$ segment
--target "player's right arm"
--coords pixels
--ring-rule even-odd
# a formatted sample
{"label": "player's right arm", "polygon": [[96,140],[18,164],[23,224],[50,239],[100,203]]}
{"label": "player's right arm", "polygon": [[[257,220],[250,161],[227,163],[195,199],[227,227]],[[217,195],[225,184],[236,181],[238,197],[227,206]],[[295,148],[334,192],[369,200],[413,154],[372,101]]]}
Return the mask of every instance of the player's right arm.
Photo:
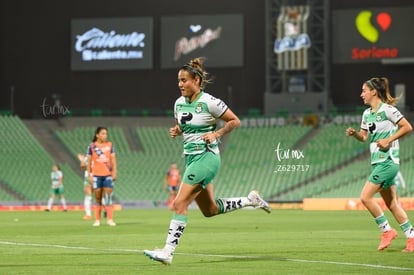
{"label": "player's right arm", "polygon": [[182,131],[178,124],[178,122],[176,119],[176,125],[169,130],[170,137],[174,138],[181,135],[182,133]]}
{"label": "player's right arm", "polygon": [[164,178],[163,185],[163,190],[166,190],[168,185],[168,171]]}
{"label": "player's right arm", "polygon": [[85,163],[85,156],[79,153],[77,155],[78,159],[80,162],[80,167],[82,171],[85,171],[87,168],[87,163]]}
{"label": "player's right arm", "polygon": [[354,128],[349,127],[349,128],[346,129],[346,136],[352,136],[358,140],[362,142],[365,142],[368,138],[368,131],[364,129],[360,129],[358,133]]}

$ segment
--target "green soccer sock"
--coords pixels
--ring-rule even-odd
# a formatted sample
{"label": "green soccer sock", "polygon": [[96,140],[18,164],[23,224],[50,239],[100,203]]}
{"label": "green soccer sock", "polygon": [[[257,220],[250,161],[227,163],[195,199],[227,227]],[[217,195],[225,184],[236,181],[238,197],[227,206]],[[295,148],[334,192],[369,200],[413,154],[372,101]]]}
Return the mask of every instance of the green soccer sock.
{"label": "green soccer sock", "polygon": [[400,227],[404,233],[407,238],[414,238],[414,229],[410,221],[408,219],[408,221],[400,225]]}
{"label": "green soccer sock", "polygon": [[382,232],[386,232],[391,230],[391,226],[390,226],[388,221],[384,214],[382,213],[381,215],[375,218],[375,221],[378,226]]}

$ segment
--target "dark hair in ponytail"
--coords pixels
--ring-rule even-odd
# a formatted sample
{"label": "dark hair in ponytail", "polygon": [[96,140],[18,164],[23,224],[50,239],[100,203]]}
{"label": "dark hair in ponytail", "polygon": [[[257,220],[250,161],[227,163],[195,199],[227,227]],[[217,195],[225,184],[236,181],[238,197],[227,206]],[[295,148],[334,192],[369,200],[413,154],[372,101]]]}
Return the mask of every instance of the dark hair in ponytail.
{"label": "dark hair in ponytail", "polygon": [[389,80],[385,77],[373,77],[365,82],[371,90],[376,90],[377,92],[378,97],[384,102],[391,105],[395,105],[398,101],[400,98],[400,96],[395,98],[391,96],[391,94],[389,88]]}
{"label": "dark hair in ponytail", "polygon": [[191,60],[186,64],[181,67],[180,70],[183,70],[188,71],[194,80],[198,76],[200,80],[200,88],[203,89],[205,88],[207,84],[211,83],[212,81],[209,77],[209,73],[204,70],[203,68],[203,64],[206,59],[207,58],[202,57],[198,57]]}

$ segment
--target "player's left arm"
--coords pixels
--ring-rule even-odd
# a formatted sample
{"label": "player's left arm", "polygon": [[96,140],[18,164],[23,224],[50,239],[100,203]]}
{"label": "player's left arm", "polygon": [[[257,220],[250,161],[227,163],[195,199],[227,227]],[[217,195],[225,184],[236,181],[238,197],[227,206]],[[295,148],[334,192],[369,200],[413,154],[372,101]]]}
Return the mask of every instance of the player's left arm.
{"label": "player's left arm", "polygon": [[112,153],[111,156],[110,160],[111,160],[112,173],[112,177],[113,181],[116,181],[117,177],[117,165],[115,153]]}
{"label": "player's left arm", "polygon": [[392,142],[407,134],[412,131],[412,127],[411,125],[406,118],[403,117],[403,118],[398,121],[397,126],[398,124],[398,129],[396,133],[385,139],[378,140],[377,143],[380,149],[388,149]]}
{"label": "player's left arm", "polygon": [[240,121],[238,117],[234,114],[230,108],[227,108],[227,109],[224,113],[220,118],[222,120],[226,122],[223,127],[219,129],[215,132],[212,134],[214,134],[214,138],[219,138],[224,135],[229,133],[240,125]]}
{"label": "player's left arm", "polygon": [[90,186],[92,186],[93,179],[92,168],[92,158],[89,154],[88,156],[87,166],[88,176],[88,181]]}
{"label": "player's left arm", "polygon": [[61,186],[63,182],[63,173],[61,172],[60,171],[59,176],[58,186]]}

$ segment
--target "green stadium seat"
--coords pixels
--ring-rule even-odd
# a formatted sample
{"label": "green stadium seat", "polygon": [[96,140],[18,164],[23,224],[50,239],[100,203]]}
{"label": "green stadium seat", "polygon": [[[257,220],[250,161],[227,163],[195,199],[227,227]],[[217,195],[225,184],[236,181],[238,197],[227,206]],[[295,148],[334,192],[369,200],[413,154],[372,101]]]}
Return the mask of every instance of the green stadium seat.
{"label": "green stadium seat", "polygon": [[[222,167],[214,180],[216,197],[247,195],[253,189],[259,190],[264,197],[285,200],[300,200],[306,197],[357,197],[369,171],[369,159],[353,160],[368,151],[367,145],[345,137],[343,125],[322,125],[316,130],[309,126],[290,126],[246,128],[241,127],[224,138],[220,144],[222,155]],[[118,201],[152,200],[157,201],[168,199],[168,193],[161,189],[166,170],[173,161],[184,171],[184,159],[182,155],[182,139],[170,139],[168,132],[169,126],[151,127],[147,126],[126,130],[120,127],[109,128],[109,140],[114,142],[118,164],[118,180],[116,184],[115,195]],[[50,172],[53,160],[17,116],[0,116],[0,138],[6,143],[1,149],[0,170],[0,180],[29,201],[47,200],[50,182]],[[67,149],[74,159],[77,153],[85,153],[92,139],[95,127],[76,127],[72,129],[56,130],[55,135]],[[414,178],[414,135],[401,140],[401,162],[401,170],[406,179],[407,185],[404,195],[414,195],[414,185],[411,184]],[[81,171],[74,171],[67,165],[63,164],[62,168],[65,178],[68,200],[82,200],[83,196]],[[275,151],[279,143],[286,150],[294,150],[299,143],[304,156],[302,159],[290,159],[279,161]],[[294,165],[302,166],[310,165],[310,170],[303,172],[275,172],[278,165]],[[126,134],[134,137],[138,150],[131,150]],[[7,192],[0,189],[0,200],[9,200]],[[309,140],[303,141],[310,133],[315,134]],[[344,163],[353,161],[339,169]]]}

